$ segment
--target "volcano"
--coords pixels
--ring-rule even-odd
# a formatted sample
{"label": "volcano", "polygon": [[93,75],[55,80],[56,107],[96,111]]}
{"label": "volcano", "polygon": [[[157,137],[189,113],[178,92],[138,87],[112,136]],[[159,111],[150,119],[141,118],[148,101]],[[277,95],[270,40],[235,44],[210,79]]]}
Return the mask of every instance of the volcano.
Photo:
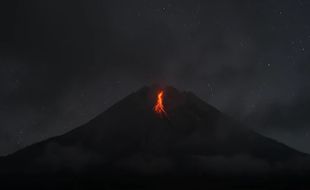
{"label": "volcano", "polygon": [[[226,185],[247,185],[267,183],[275,185],[284,183],[305,185],[306,177],[309,173],[309,156],[272,139],[265,137],[227,116],[205,102],[190,92],[181,92],[172,87],[161,88],[154,86],[144,87],[126,97],[87,123],[63,135],[51,138],[32,145],[0,159],[1,175],[3,179],[15,182],[21,179],[29,184],[35,179],[41,182],[57,178],[57,184],[68,183],[78,184],[91,181],[91,184],[121,184],[114,181],[129,183],[133,178],[144,184],[158,184],[171,184],[164,187],[173,187],[177,184],[181,187],[188,187],[204,185]],[[160,115],[155,108],[160,95],[160,109],[165,113]],[[199,182],[191,183],[199,178]]]}

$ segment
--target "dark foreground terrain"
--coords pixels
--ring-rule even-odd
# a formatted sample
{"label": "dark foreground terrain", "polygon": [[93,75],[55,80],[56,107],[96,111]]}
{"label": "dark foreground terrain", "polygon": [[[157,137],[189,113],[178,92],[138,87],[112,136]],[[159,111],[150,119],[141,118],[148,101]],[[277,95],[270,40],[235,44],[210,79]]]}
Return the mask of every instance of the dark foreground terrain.
{"label": "dark foreground terrain", "polygon": [[252,189],[256,190],[275,189],[289,189],[308,190],[310,185],[309,178],[297,178],[297,176],[266,176],[238,176],[232,177],[234,176],[218,177],[205,175],[203,176],[134,176],[131,175],[127,176],[103,176],[91,174],[92,175],[79,176],[72,174],[57,174],[53,175],[49,174],[40,175],[14,176],[10,175],[2,178],[3,182],[0,189],[78,189],[76,190],[83,189]]}

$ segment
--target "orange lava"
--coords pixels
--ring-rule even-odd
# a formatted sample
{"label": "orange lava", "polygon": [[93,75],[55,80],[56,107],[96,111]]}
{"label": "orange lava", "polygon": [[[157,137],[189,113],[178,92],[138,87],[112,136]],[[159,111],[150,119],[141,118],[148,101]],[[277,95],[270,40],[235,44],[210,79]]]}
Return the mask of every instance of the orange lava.
{"label": "orange lava", "polygon": [[154,111],[159,114],[162,115],[166,115],[166,112],[164,108],[163,100],[164,92],[161,90],[157,95],[157,101],[154,107]]}

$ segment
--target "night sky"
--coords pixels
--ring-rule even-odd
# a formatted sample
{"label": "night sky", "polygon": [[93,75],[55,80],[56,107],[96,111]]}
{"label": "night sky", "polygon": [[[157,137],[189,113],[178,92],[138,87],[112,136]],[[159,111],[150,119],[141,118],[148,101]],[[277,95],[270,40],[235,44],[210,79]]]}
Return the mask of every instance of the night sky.
{"label": "night sky", "polygon": [[310,153],[310,64],[310,1],[304,0],[184,0],[113,0],[75,1],[56,0],[46,1],[17,1],[11,0],[0,3],[0,143],[0,155],[8,154],[25,146],[49,137],[62,134],[88,121],[122,98],[145,85],[155,83],[172,85],[182,90],[189,90],[221,111],[246,124],[253,129],[299,150]]}

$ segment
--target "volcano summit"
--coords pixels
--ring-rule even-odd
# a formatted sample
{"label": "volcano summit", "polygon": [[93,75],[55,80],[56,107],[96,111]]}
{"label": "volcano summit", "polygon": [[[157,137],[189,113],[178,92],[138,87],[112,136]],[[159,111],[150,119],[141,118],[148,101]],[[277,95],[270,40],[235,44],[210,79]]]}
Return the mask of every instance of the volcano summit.
{"label": "volcano summit", "polygon": [[137,184],[142,184],[148,187],[160,186],[178,188],[182,187],[221,186],[225,183],[225,187],[268,184],[274,187],[278,185],[289,186],[306,185],[306,178],[309,173],[309,156],[274,140],[263,136],[223,114],[215,108],[209,105],[190,92],[181,92],[171,86],[161,89],[156,86],[142,88],[126,97],[89,122],[61,136],[54,137],[32,145],[0,159],[1,170],[0,175],[11,181],[22,181],[33,186],[32,180],[37,179],[44,186],[44,181],[58,180],[56,184],[61,186],[65,183],[82,184],[87,188],[89,180],[94,184],[112,187],[116,184],[129,183],[132,179]]}

